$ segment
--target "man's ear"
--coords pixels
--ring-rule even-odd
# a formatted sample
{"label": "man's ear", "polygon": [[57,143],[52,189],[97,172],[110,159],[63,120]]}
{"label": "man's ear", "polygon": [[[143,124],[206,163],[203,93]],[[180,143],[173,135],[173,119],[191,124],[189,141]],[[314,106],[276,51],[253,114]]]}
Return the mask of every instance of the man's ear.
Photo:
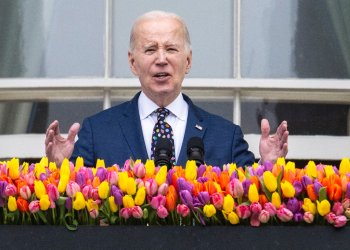
{"label": "man's ear", "polygon": [[187,57],[187,64],[185,73],[188,74],[190,71],[192,64],[192,50],[190,50]]}
{"label": "man's ear", "polygon": [[133,74],[137,76],[138,75],[135,65],[135,61],[133,53],[130,51],[128,51],[128,60],[130,68],[133,73]]}

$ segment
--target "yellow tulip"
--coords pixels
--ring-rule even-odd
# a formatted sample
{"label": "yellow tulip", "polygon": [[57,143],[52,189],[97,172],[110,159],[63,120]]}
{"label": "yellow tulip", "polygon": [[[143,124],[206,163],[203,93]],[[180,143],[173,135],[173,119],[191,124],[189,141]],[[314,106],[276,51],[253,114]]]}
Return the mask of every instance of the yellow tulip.
{"label": "yellow tulip", "polygon": [[53,172],[57,170],[57,167],[55,162],[50,162],[49,164],[49,168],[50,172]]}
{"label": "yellow tulip", "polygon": [[229,171],[229,173],[230,178],[232,174],[235,170],[236,172],[237,167],[235,163],[231,163],[229,166],[228,173]]}
{"label": "yellow tulip", "polygon": [[328,178],[332,175],[335,174],[333,167],[333,166],[330,165],[326,165],[324,168],[325,173],[327,178]]}
{"label": "yellow tulip", "polygon": [[60,174],[61,178],[63,176],[68,176],[69,179],[70,177],[70,173],[69,160],[66,158],[65,158],[62,163],[60,169]]}
{"label": "yellow tulip", "polygon": [[36,163],[34,168],[34,172],[37,179],[40,179],[40,175],[43,174],[47,173],[46,172],[46,169],[44,165],[40,163]]}
{"label": "yellow tulip", "polygon": [[110,196],[108,199],[109,205],[111,212],[112,212],[114,213],[118,211],[118,207],[114,200],[114,196]]}
{"label": "yellow tulip", "polygon": [[145,164],[146,174],[148,176],[153,175],[155,171],[155,164],[153,160],[148,159]]}
{"label": "yellow tulip", "polygon": [[207,217],[209,218],[215,215],[216,213],[216,209],[214,205],[212,204],[207,204],[203,207],[203,211],[206,216]]}
{"label": "yellow tulip", "polygon": [[306,167],[306,175],[311,178],[316,178],[317,176],[317,169],[316,165],[314,161],[309,161]]}
{"label": "yellow tulip", "polygon": [[40,209],[44,211],[48,210],[48,207],[49,209],[51,203],[50,202],[49,196],[47,194],[43,194],[45,195],[42,195],[39,202],[40,208]]}
{"label": "yellow tulip", "polygon": [[228,218],[229,222],[234,225],[239,223],[239,219],[238,215],[234,212],[230,212],[232,213],[229,213]]}
{"label": "yellow tulip", "polygon": [[35,180],[34,183],[34,190],[37,198],[40,199],[43,195],[47,194],[46,188],[45,187],[42,181],[38,180]]}
{"label": "yellow tulip", "polygon": [[185,179],[191,181],[195,180],[197,177],[197,169],[196,162],[193,160],[189,160],[186,162],[185,173]]}
{"label": "yellow tulip", "polygon": [[292,171],[295,175],[296,170],[295,172],[295,162],[288,161],[286,165],[285,166],[285,170],[284,168],[285,172],[289,173],[287,172]]}
{"label": "yellow tulip", "polygon": [[271,201],[274,206],[278,209],[281,205],[281,198],[278,192],[274,192],[272,195]]}
{"label": "yellow tulip", "polygon": [[9,175],[12,180],[14,180],[18,179],[20,175],[19,168],[19,159],[17,158],[12,158],[11,160],[7,162],[8,169],[9,171]]}
{"label": "yellow tulip", "polygon": [[259,197],[258,190],[255,184],[256,183],[251,183],[253,184],[250,184],[248,192],[248,199],[249,199],[251,203],[256,202],[260,201],[259,200]]}
{"label": "yellow tulip", "polygon": [[263,174],[263,180],[264,184],[269,191],[272,192],[276,191],[277,187],[277,180],[275,176],[273,175],[271,171],[265,171]]}
{"label": "yellow tulip", "polygon": [[156,182],[158,185],[159,186],[164,183],[165,183],[167,175],[167,166],[161,166],[159,170],[155,177]]}
{"label": "yellow tulip", "polygon": [[67,185],[69,181],[69,176],[64,175],[62,176],[61,177],[58,185],[58,189],[59,193],[64,193],[66,189]]}
{"label": "yellow tulip", "polygon": [[105,168],[105,163],[103,159],[97,159],[96,166],[96,168],[100,168],[101,167]]}
{"label": "yellow tulip", "polygon": [[22,165],[22,174],[27,174],[29,169],[29,163],[27,162],[23,162]]}
{"label": "yellow tulip", "polygon": [[317,199],[316,203],[317,201],[317,210],[320,215],[323,216],[327,215],[330,211],[331,206],[328,200],[322,200],[320,203]]}
{"label": "yellow tulip", "polygon": [[108,197],[109,193],[109,183],[107,181],[103,181],[99,186],[98,189],[98,193],[100,198],[102,199],[106,199]]}
{"label": "yellow tulip", "polygon": [[99,211],[99,208],[97,202],[92,199],[88,199],[88,201],[86,203],[87,210],[90,211],[93,209],[97,211],[98,209]]}
{"label": "yellow tulip", "polygon": [[126,208],[130,208],[134,207],[135,204],[133,199],[131,195],[124,195],[122,199],[123,205]]}
{"label": "yellow tulip", "polygon": [[293,198],[295,194],[295,189],[293,185],[288,181],[284,180],[286,181],[281,182],[281,186],[282,192],[284,197],[289,198]]}
{"label": "yellow tulip", "polygon": [[75,165],[75,172],[78,172],[80,168],[84,166],[84,160],[83,158],[79,156],[80,157],[77,157]]}
{"label": "yellow tulip", "polygon": [[8,208],[10,212],[13,212],[17,210],[17,205],[16,198],[12,196],[9,196],[8,201]]}
{"label": "yellow tulip", "polygon": [[127,181],[126,193],[130,195],[134,195],[136,193],[136,189],[137,185],[135,179],[131,177],[129,177],[128,176]]}
{"label": "yellow tulip", "polygon": [[343,158],[340,163],[339,168],[339,174],[342,175],[346,175],[346,174],[350,173],[350,162],[349,158]]}
{"label": "yellow tulip", "polygon": [[258,168],[259,164],[255,162],[254,162],[252,166],[253,169],[256,170]]}
{"label": "yellow tulip", "polygon": [[302,207],[305,212],[309,212],[314,215],[315,215],[316,211],[316,207],[315,203],[312,202],[311,199],[307,198],[304,198],[304,201]]}
{"label": "yellow tulip", "polygon": [[144,204],[146,195],[146,189],[143,185],[143,187],[139,188],[137,191],[135,198],[135,204],[138,206],[140,206]]}
{"label": "yellow tulip", "polygon": [[118,172],[118,185],[122,192],[126,193],[127,191],[127,181],[129,177],[128,178],[128,173],[124,171],[125,172]]}
{"label": "yellow tulip", "polygon": [[238,173],[238,178],[241,183],[246,179],[244,172],[239,170],[238,168],[237,175]]}
{"label": "yellow tulip", "polygon": [[286,165],[285,160],[285,158],[281,157],[277,159],[276,164],[276,165],[281,166],[285,166]]}
{"label": "yellow tulip", "polygon": [[234,208],[234,201],[233,197],[229,194],[228,194],[224,197],[223,204],[223,208],[224,212],[228,214],[232,212]]}
{"label": "yellow tulip", "polygon": [[82,193],[81,192],[77,192],[75,197],[73,201],[73,209],[77,210],[81,210],[85,208],[86,204],[86,202]]}

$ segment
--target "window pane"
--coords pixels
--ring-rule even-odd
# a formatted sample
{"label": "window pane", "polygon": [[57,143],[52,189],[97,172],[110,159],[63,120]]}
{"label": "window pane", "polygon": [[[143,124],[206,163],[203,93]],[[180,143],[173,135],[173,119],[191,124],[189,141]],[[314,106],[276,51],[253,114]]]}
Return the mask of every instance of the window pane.
{"label": "window pane", "polygon": [[258,1],[254,0],[242,1],[242,41],[242,76],[246,77],[267,78],[289,77],[312,78],[350,78],[350,2],[345,0],[315,0],[303,1],[287,0],[283,1],[271,0]]}
{"label": "window pane", "polygon": [[350,123],[350,105],[344,104],[303,103],[279,101],[274,102],[272,101],[244,101],[242,104],[242,116],[241,120],[242,124],[242,128],[245,133],[251,133],[260,134],[260,122],[262,118],[266,118],[269,120],[271,131],[276,131],[277,126],[284,120],[288,121],[288,128],[291,135],[324,135],[345,136],[349,134]]}
{"label": "window pane", "polygon": [[59,77],[82,76],[103,76],[103,67],[104,63],[103,52],[104,18],[104,1],[84,0],[69,1],[39,0],[33,1],[10,0],[0,1],[0,77]]}
{"label": "window pane", "polygon": [[233,45],[233,4],[231,0],[216,1],[206,0],[197,1],[179,0],[176,1],[154,0],[141,1],[133,0],[127,1],[114,1],[113,12],[114,18],[113,43],[114,47],[113,58],[113,75],[116,77],[131,77],[133,76],[128,65],[127,56],[130,29],[135,19],[142,14],[148,11],[155,10],[162,10],[176,13],[184,19],[188,27],[191,38],[193,53],[193,63],[191,73],[186,77],[201,77],[224,78],[229,78],[233,76],[233,53],[232,49]]}
{"label": "window pane", "polygon": [[98,102],[94,101],[74,102],[73,101],[63,102],[52,101],[48,102],[16,102],[0,102],[0,117],[3,122],[0,123],[0,134],[10,134],[33,133],[45,133],[48,126],[52,121],[57,120],[60,122],[60,129],[62,133],[67,133],[71,125],[75,122],[81,123],[85,117],[92,115],[102,110],[102,101]]}

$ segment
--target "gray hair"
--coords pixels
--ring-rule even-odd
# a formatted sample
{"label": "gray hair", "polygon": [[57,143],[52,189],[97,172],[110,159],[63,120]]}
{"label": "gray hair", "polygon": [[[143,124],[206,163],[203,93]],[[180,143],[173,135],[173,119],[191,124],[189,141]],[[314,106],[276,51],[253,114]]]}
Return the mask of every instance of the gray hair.
{"label": "gray hair", "polygon": [[152,19],[167,18],[171,18],[176,20],[180,22],[181,26],[182,26],[183,32],[185,35],[185,48],[189,50],[191,49],[191,45],[190,36],[186,24],[182,18],[176,14],[174,13],[162,11],[151,11],[144,14],[137,18],[133,25],[130,33],[129,50],[133,51],[135,47],[135,31],[138,24],[142,21]]}

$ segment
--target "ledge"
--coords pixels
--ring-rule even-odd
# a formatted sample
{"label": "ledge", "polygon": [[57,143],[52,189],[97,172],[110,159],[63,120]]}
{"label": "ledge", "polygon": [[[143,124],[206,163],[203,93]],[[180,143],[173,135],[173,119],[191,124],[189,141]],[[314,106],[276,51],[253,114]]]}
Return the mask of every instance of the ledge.
{"label": "ledge", "polygon": [[346,227],[340,229],[336,229],[330,226],[263,226],[256,228],[249,226],[211,226],[205,227],[153,226],[149,227],[141,226],[107,226],[103,227],[93,226],[79,226],[78,231],[70,231],[61,226],[32,226],[0,225],[0,240],[2,249],[98,249],[201,249],[279,249],[283,248],[292,249],[347,249],[349,242],[349,237],[350,229]]}

